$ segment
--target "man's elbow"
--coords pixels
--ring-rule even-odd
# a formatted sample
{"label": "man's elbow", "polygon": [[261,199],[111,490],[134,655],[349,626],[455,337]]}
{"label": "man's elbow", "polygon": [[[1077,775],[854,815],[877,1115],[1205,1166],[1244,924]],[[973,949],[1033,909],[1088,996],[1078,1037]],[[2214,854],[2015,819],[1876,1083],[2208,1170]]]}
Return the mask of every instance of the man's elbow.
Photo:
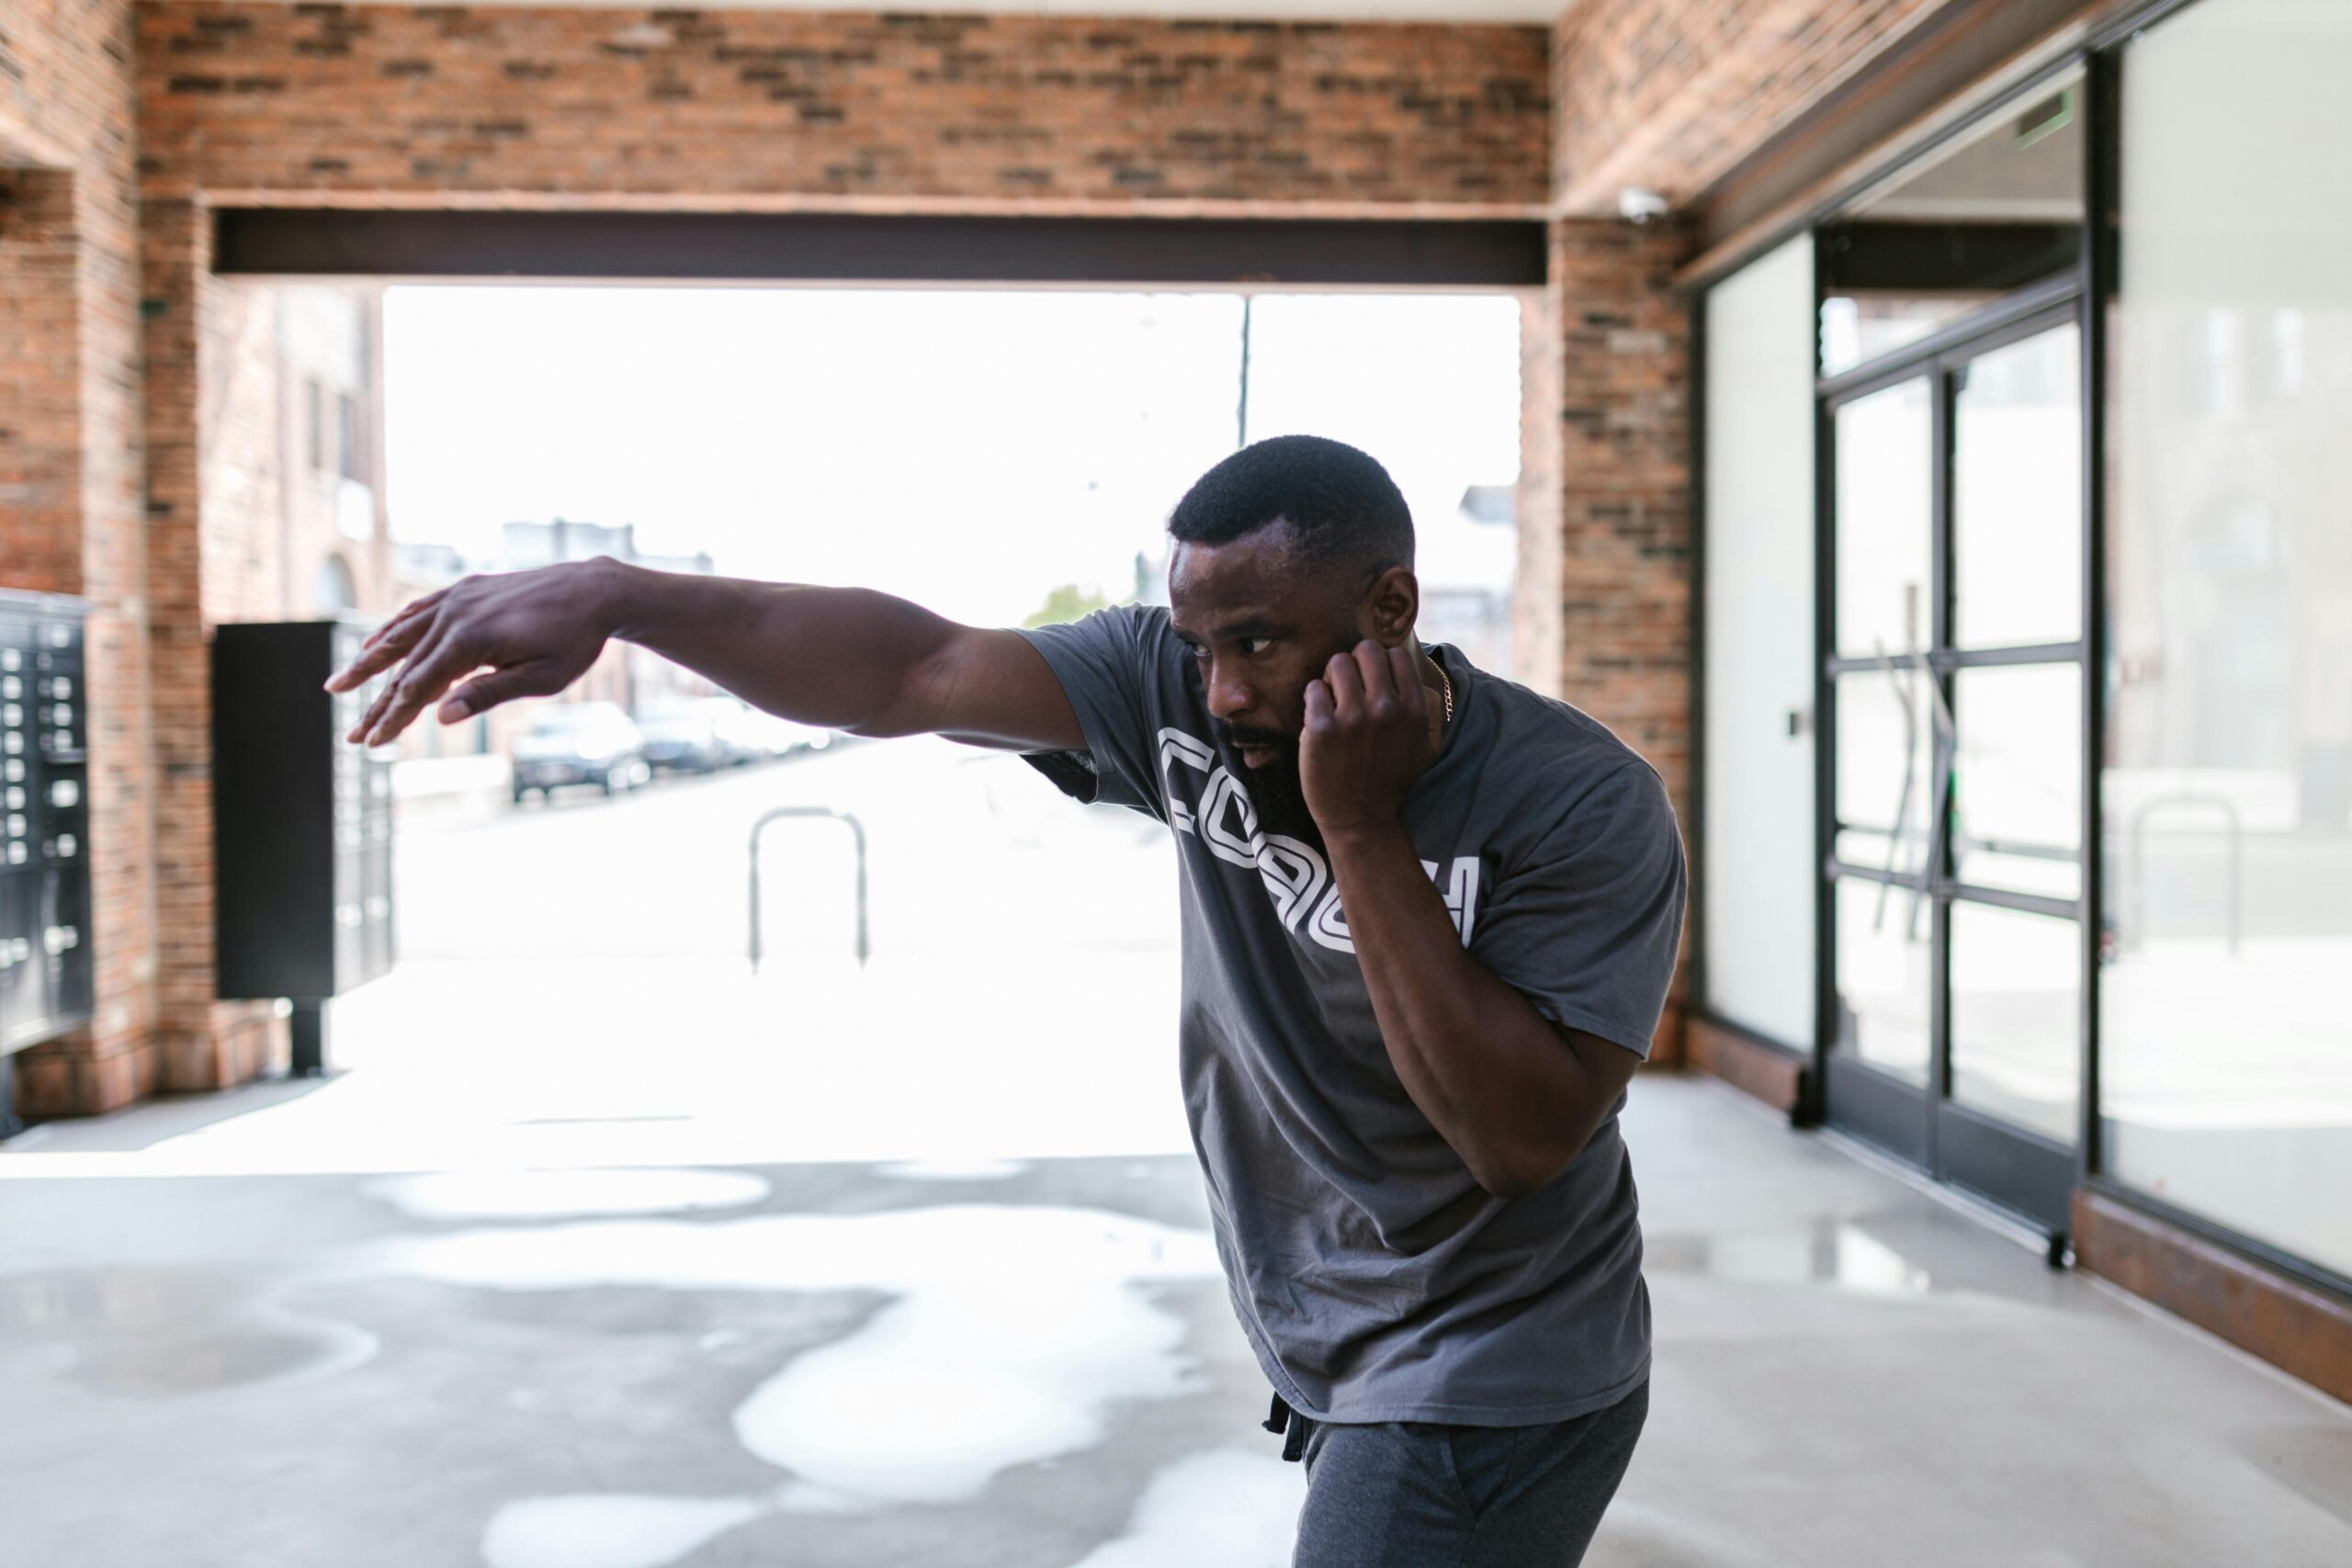
{"label": "man's elbow", "polygon": [[1589,1143],[1594,1128],[1578,1129],[1570,1139],[1558,1139],[1516,1150],[1508,1156],[1482,1160],[1472,1168],[1472,1176],[1481,1189],[1500,1199],[1517,1198],[1537,1190],[1558,1179]]}

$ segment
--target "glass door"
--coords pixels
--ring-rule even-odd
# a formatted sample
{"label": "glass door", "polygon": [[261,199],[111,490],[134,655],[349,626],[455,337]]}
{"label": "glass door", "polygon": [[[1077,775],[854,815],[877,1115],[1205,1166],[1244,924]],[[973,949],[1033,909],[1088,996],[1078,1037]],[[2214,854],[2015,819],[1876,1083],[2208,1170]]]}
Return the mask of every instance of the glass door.
{"label": "glass door", "polygon": [[1828,992],[1823,1088],[1827,1119],[2060,1235],[2075,1174],[2082,1058],[2083,443],[2079,329],[2071,302],[1959,341],[1923,344],[1919,356],[1836,391],[1826,402],[1831,647],[1826,659]]}

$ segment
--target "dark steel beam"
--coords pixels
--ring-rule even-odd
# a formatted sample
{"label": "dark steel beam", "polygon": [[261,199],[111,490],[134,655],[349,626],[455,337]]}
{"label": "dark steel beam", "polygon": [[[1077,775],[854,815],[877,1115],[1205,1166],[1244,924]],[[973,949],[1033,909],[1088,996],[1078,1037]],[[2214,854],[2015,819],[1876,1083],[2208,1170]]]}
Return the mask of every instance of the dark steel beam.
{"label": "dark steel beam", "polygon": [[1148,287],[1532,288],[1545,282],[1545,229],[1540,220],[1077,218],[225,209],[215,211],[214,270],[228,276]]}

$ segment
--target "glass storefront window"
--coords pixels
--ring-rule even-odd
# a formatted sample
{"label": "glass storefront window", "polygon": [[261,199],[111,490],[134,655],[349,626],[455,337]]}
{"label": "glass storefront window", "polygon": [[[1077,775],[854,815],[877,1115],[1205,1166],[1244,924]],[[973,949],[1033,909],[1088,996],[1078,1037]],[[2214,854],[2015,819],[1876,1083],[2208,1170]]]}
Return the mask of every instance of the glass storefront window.
{"label": "glass storefront window", "polygon": [[1959,743],[1953,764],[1951,830],[1956,879],[1965,884],[2069,899],[2080,896],[2080,867],[2075,852],[2081,837],[2081,669],[2065,664],[1962,668],[1954,676],[1954,713]]}
{"label": "glass storefront window", "polygon": [[1928,381],[1922,377],[1843,404],[1834,416],[1837,503],[1836,645],[1838,652],[1851,656],[1902,655],[1927,649],[1933,629],[1930,564],[1933,519],[1932,402]]}
{"label": "glass storefront window", "polygon": [[2182,1208],[2346,1275],[2352,1266],[2352,1016],[2343,1003],[2343,976],[2352,973],[2352,127],[2341,85],[2352,73],[2352,7],[2272,0],[2201,0],[2142,34],[2122,54],[2120,264],[2110,369],[2109,639],[2103,803],[2108,928],[2099,982],[2106,1160],[2110,1175]]}
{"label": "glass storefront window", "polygon": [[1954,641],[1961,649],[1983,649],[2072,642],[2082,635],[2082,422],[2079,327],[2070,323],[1985,354],[1969,363],[1956,395],[1953,491]]}
{"label": "glass storefront window", "polygon": [[1886,671],[1871,671],[1844,674],[1836,681],[1836,807],[1840,826],[1868,830],[1869,843],[1860,843],[1861,835],[1841,834],[1839,858],[1847,858],[1847,840],[1855,840],[1866,857],[1856,863],[1906,875],[1925,873],[1933,778],[1934,692],[1930,676],[1912,666]]}
{"label": "glass storefront window", "polygon": [[1958,900],[1950,907],[1950,1010],[1951,1091],[1954,1100],[2070,1145],[2077,1140],[2079,1107],[2081,953],[2076,922]]}
{"label": "glass storefront window", "polygon": [[2083,222],[2083,86],[2078,74],[2070,76],[1905,167],[1899,175],[1858,200],[1825,230],[1821,243],[1826,288],[1819,319],[1822,373],[1833,376],[1925,338],[2005,293],[2076,265]]}
{"label": "glass storefront window", "polygon": [[1885,884],[1849,876],[1836,886],[1837,1046],[1863,1061],[1917,1084],[1926,1083],[1930,1055],[1932,920],[1923,895]]}

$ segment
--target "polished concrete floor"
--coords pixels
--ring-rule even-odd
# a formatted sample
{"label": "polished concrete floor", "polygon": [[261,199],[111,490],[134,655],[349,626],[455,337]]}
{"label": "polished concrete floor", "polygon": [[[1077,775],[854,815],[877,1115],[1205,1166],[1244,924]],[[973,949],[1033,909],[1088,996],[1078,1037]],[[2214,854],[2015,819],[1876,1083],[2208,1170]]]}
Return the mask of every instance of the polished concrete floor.
{"label": "polished concrete floor", "polygon": [[[1069,809],[1017,762],[910,743],[544,810],[400,840],[401,967],[334,1005],[334,1077],[153,1104],[0,1144],[0,1568],[1283,1568],[1301,1495],[1218,1279],[1173,1075],[1174,904],[1163,829],[1124,814]],[[1645,1213],[1657,1344],[1651,1426],[1590,1560],[1599,1568],[2342,1568],[2352,1563],[2352,1414],[2087,1280],[1710,1081],[1643,1076],[1626,1120]],[[778,838],[771,848],[774,961],[754,979],[741,959],[745,829],[768,805],[854,804],[873,837],[874,963],[849,960],[846,835]]]}
{"label": "polished concrete floor", "polygon": [[[487,1562],[496,1568],[926,1564],[999,1568],[1275,1568],[1284,1562],[1301,1481],[1258,1425],[1265,1392],[1238,1337],[1205,1238],[1197,1175],[1186,1156],[196,1175],[161,1157],[190,1136],[187,1107],[163,1105],[53,1134],[0,1164],[0,1562],[94,1568],[361,1568]],[[2352,1414],[2085,1279],[2051,1271],[2024,1247],[1820,1139],[1792,1134],[1718,1084],[1645,1077],[1627,1121],[1645,1209],[1658,1346],[1651,1427],[1590,1561],[1600,1565],[2335,1565],[2352,1562]],[[220,1102],[266,1121],[293,1091],[262,1086]]]}

